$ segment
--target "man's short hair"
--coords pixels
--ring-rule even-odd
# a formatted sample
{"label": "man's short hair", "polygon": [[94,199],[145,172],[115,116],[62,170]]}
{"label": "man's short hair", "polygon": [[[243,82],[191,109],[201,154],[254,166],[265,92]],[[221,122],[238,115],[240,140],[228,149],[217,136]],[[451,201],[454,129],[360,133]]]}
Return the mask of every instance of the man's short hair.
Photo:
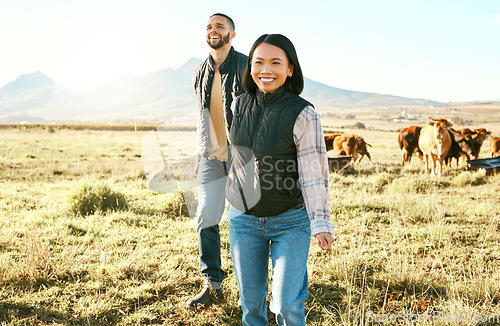
{"label": "man's short hair", "polygon": [[210,16],[211,19],[214,16],[220,16],[226,18],[229,22],[230,26],[231,25],[233,32],[235,29],[235,25],[233,20],[228,16],[224,14],[220,13],[216,13]]}

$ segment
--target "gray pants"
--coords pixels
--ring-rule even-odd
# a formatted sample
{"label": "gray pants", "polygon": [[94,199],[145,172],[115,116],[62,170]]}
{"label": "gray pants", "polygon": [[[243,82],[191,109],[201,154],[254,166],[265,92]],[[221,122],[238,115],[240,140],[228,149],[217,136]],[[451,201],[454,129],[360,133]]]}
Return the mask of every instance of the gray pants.
{"label": "gray pants", "polygon": [[224,277],[224,273],[221,268],[219,224],[223,214],[225,206],[225,187],[227,176],[227,168],[228,164],[215,159],[211,160],[202,157],[199,165],[197,183],[198,202],[197,215],[197,229],[199,241],[200,268],[203,275],[213,283],[221,283]]}

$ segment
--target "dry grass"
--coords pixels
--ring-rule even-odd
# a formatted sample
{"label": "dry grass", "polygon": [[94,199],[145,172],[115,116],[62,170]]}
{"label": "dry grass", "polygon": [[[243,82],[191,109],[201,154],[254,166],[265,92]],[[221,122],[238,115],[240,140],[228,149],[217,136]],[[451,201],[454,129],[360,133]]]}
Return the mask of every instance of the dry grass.
{"label": "dry grass", "polygon": [[[184,302],[201,288],[202,279],[198,272],[197,236],[179,193],[161,194],[149,191],[143,168],[141,144],[146,132],[83,131],[34,129],[0,131],[0,166],[0,324],[9,325],[240,325],[241,312],[237,306],[238,296],[236,282],[231,265],[226,222],[221,225],[223,265],[228,274],[226,285],[228,302],[197,314],[184,308]],[[330,207],[337,238],[332,251],[322,251],[312,242],[309,262],[310,296],[306,304],[308,325],[366,325],[372,315],[422,314],[426,312],[484,316],[500,312],[500,177],[466,171],[465,165],[446,169],[443,178],[431,178],[418,172],[418,161],[403,169],[400,164],[401,154],[397,145],[397,133],[366,130],[341,130],[361,134],[371,145],[373,163],[363,160],[352,175],[331,174]],[[128,206],[122,210],[97,210],[90,214],[75,214],[72,210],[71,194],[89,184],[105,184],[109,191],[124,195]],[[194,132],[167,132],[165,147],[169,160],[187,160],[194,149]],[[435,319],[437,326],[455,323]]]}

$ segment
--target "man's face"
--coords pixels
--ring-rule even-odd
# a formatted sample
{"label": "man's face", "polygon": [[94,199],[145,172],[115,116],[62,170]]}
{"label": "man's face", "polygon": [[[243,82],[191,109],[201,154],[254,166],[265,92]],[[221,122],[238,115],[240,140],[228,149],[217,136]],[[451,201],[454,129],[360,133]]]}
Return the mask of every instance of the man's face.
{"label": "man's face", "polygon": [[222,47],[230,42],[234,36],[234,31],[232,31],[229,23],[225,17],[219,16],[214,16],[209,19],[207,26],[206,33],[207,37],[207,42],[210,47],[214,49],[218,49]]}

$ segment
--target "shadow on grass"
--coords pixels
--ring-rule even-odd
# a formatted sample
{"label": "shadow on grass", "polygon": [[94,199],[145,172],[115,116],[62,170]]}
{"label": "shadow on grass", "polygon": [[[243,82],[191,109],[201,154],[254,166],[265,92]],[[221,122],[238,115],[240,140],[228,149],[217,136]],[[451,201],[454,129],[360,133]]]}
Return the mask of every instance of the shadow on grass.
{"label": "shadow on grass", "polygon": [[[344,310],[346,305],[343,299],[347,294],[347,290],[338,286],[311,282],[309,285],[309,298],[306,303],[307,322],[316,325],[321,325],[325,324],[325,318],[333,319],[340,323],[342,323],[338,312]],[[330,316],[325,315],[325,311],[330,312]]]}
{"label": "shadow on grass", "polygon": [[37,306],[17,303],[16,304],[12,303],[0,302],[0,322],[5,322],[9,323],[18,322],[19,324],[34,325],[38,325],[44,323],[57,323],[61,325],[103,325],[102,321],[93,323],[89,323],[88,319],[77,318],[68,314],[64,314],[46,307]]}

